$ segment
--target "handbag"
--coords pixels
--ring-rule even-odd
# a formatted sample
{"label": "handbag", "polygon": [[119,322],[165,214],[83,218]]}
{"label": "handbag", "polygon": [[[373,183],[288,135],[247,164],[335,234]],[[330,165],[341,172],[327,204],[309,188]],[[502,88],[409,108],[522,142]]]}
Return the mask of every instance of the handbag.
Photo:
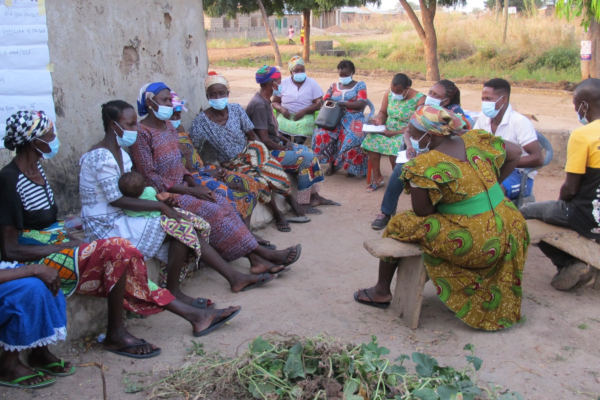
{"label": "handbag", "polygon": [[344,115],[344,109],[336,102],[331,100],[327,100],[324,105],[321,109],[315,121],[315,125],[321,128],[333,129],[337,127]]}

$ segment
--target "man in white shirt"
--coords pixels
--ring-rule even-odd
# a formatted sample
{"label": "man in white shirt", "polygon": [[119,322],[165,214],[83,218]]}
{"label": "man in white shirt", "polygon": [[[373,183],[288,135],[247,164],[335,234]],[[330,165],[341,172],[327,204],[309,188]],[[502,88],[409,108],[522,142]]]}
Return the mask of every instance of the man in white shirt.
{"label": "man in white shirt", "polygon": [[[509,199],[516,199],[520,192],[522,169],[542,166],[544,160],[534,126],[528,118],[514,111],[510,105],[510,95],[511,89],[509,81],[499,78],[495,78],[485,83],[482,92],[482,110],[473,129],[481,129],[521,146],[523,152],[516,169],[503,181],[501,186]],[[532,171],[528,176],[524,196],[531,195],[535,176],[538,171]]]}

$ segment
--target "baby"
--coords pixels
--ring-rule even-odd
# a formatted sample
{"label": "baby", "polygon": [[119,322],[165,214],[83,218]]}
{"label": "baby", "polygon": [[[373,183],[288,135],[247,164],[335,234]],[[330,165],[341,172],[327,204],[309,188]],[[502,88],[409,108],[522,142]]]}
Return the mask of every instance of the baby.
{"label": "baby", "polygon": [[[144,178],[140,173],[131,171],[122,175],[118,182],[119,189],[124,196],[143,199],[143,200],[156,201],[164,201],[171,197],[176,197],[169,193],[156,194],[158,193],[153,187],[147,186]],[[138,211],[124,210],[124,214],[134,217],[156,218],[161,216],[161,211]]]}

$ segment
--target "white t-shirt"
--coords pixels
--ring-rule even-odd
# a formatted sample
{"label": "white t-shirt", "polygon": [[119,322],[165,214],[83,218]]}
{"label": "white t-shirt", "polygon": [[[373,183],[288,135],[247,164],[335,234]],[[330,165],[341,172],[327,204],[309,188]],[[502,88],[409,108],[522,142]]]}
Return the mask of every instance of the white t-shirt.
{"label": "white t-shirt", "polygon": [[307,77],[305,81],[299,89],[292,81],[292,77],[289,77],[282,80],[282,93],[281,97],[282,101],[282,106],[286,108],[292,115],[299,111],[312,105],[313,100],[323,96],[324,92],[313,78]]}
{"label": "white t-shirt", "polygon": [[[505,140],[521,146],[522,150],[522,157],[529,154],[522,148],[526,145],[538,140],[535,128],[529,119],[523,115],[518,113],[509,105],[501,121],[496,130],[495,135],[501,137]],[[491,127],[491,118],[487,117],[481,112],[478,116],[474,129],[482,129],[493,134]],[[528,177],[533,179],[537,175],[537,171],[532,171]]]}

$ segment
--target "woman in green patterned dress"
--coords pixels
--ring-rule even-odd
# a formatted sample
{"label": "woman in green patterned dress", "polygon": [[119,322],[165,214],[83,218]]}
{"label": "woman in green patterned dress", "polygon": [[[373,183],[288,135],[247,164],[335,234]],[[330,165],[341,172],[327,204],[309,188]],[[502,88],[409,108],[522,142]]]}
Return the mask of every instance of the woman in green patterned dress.
{"label": "woman in green patterned dress", "polygon": [[[408,130],[413,147],[422,154],[404,164],[402,178],[405,183],[406,192],[410,194],[413,209],[393,216],[383,236],[406,242],[418,243],[423,251],[423,259],[428,275],[436,286],[439,297],[462,321],[474,328],[486,330],[497,330],[509,327],[521,319],[522,280],[529,239],[525,220],[512,202],[505,197],[499,184],[513,171],[520,159],[521,147],[481,130],[471,130],[458,137],[457,133],[465,124],[461,117],[439,106],[424,105],[418,108],[411,118]],[[363,304],[387,309],[392,298],[390,286],[399,259],[384,258],[380,261],[378,282],[374,287],[360,290],[354,294],[355,300]]]}
{"label": "woman in green patterned dress", "polygon": [[395,161],[403,143],[403,134],[411,116],[417,107],[423,104],[426,96],[411,88],[413,82],[406,75],[401,73],[394,76],[388,91],[384,96],[381,108],[376,118],[370,122],[375,125],[385,125],[386,129],[382,134],[376,133],[367,134],[362,144],[362,148],[368,152],[370,162],[373,169],[373,181],[367,188],[367,192],[373,192],[384,185],[384,179],[380,167],[381,155],[388,155],[393,170],[395,166]]}

